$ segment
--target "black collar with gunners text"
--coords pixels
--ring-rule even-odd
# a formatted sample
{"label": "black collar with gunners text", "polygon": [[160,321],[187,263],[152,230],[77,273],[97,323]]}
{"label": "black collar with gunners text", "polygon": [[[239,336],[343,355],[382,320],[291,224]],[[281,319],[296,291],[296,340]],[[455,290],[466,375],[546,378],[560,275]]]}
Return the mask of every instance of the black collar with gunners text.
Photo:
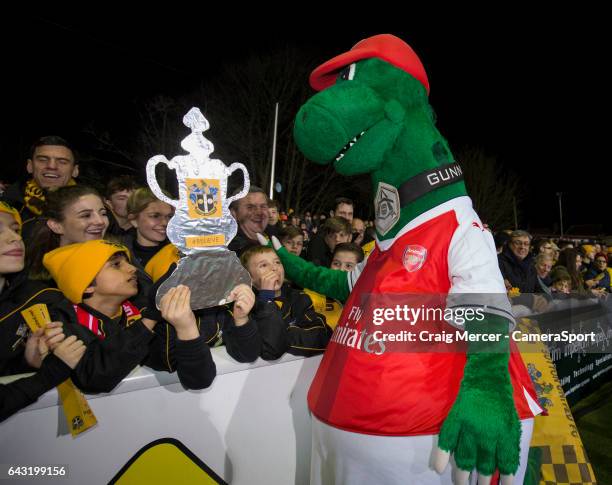
{"label": "black collar with gunners text", "polygon": [[428,193],[456,182],[463,180],[463,172],[458,162],[453,163],[437,167],[421,173],[403,183],[398,189],[400,200],[400,207],[404,207]]}

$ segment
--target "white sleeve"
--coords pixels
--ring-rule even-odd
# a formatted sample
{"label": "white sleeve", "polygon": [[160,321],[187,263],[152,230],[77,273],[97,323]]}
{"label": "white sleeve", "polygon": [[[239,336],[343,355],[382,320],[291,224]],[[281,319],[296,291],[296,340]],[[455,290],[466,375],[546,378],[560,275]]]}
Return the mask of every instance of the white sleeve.
{"label": "white sleeve", "polygon": [[[471,211],[467,220],[461,221],[451,242],[448,258],[451,286],[447,300],[447,308],[455,309],[462,308],[470,308],[479,309],[485,313],[493,314],[505,317],[514,326],[515,322],[510,303],[499,267],[497,255],[493,238],[490,232],[482,229],[482,224],[475,212]],[[448,322],[456,326],[453,322]]]}
{"label": "white sleeve", "polygon": [[367,262],[369,254],[363,261],[357,264],[353,270],[347,273],[349,292],[352,292],[353,289]]}

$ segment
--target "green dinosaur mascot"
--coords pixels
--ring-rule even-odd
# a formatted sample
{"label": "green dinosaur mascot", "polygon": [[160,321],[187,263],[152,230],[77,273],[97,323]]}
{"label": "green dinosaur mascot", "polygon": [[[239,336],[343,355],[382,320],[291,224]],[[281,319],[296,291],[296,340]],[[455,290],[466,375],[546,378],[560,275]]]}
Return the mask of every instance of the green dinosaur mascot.
{"label": "green dinosaur mascot", "polygon": [[[335,170],[344,175],[370,174],[373,187],[376,222],[376,248],[358,268],[348,273],[313,266],[274,244],[291,280],[347,303],[309,391],[308,404],[313,416],[313,449],[310,483],[390,484],[451,483],[453,468],[447,466],[451,453],[457,466],[455,483],[467,482],[470,471],[477,469],[480,483],[487,483],[497,468],[502,476],[502,483],[522,482],[534,415],[541,412],[528,373],[508,334],[514,323],[490,232],[485,231],[467,195],[460,166],[455,161],[445,139],[437,131],[428,101],[429,87],[427,75],[417,55],[402,39],[384,33],[361,41],[350,50],[317,67],[310,76],[311,86],[320,92],[305,103],[297,114],[293,136],[305,157],[319,164],[333,163]],[[418,295],[443,295],[445,312],[442,321],[408,321],[399,314],[401,301],[419,302]],[[458,335],[470,342],[461,350],[440,350],[439,336]],[[468,309],[481,318],[461,319],[456,315],[468,315]],[[399,342],[412,329],[414,341]],[[383,315],[393,320],[381,325]]]}

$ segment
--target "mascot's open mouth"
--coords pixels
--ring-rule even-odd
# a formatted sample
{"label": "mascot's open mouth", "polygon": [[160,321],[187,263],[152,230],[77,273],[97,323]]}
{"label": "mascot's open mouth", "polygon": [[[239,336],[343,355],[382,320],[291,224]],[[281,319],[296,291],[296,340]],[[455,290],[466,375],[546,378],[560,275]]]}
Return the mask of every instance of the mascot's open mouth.
{"label": "mascot's open mouth", "polygon": [[361,133],[357,135],[344,146],[335,158],[336,163],[337,162],[343,158],[346,153],[366,132],[367,131],[362,131]]}

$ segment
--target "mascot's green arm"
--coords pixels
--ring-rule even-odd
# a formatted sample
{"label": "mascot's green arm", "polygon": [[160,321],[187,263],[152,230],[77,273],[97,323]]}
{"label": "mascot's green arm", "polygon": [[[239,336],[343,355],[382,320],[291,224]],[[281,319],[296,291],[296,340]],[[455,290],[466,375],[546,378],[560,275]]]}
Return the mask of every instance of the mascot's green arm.
{"label": "mascot's green arm", "polygon": [[345,302],[349,296],[348,273],[343,271],[330,269],[322,266],[318,266],[288,252],[286,248],[282,247],[276,251],[285,269],[286,277],[299,285],[340,301]]}

